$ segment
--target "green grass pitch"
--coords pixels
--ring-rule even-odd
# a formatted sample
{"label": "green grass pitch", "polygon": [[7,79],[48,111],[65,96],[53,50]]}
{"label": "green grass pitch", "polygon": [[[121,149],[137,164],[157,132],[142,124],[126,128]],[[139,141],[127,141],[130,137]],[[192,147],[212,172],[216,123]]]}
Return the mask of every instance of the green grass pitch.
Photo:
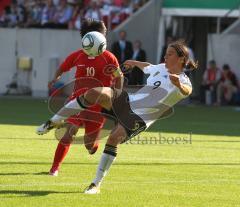
{"label": "green grass pitch", "polygon": [[238,108],[230,107],[219,108],[215,107],[189,106],[185,107],[181,106],[176,107],[174,115],[167,119],[159,121],[147,132],[136,138],[130,143],[120,145],[117,159],[104,181],[99,195],[86,195],[81,193],[95,175],[97,164],[102,152],[105,140],[102,140],[100,148],[95,155],[90,156],[82,145],[73,144],[57,178],[46,175],[50,167],[57,142],[54,137],[52,132],[44,136],[36,136],[35,131],[36,126],[45,120],[49,115],[47,111],[47,103],[42,100],[20,99],[2,99],[0,101],[0,207],[11,207],[15,206],[22,207],[74,207],[78,206],[91,207],[162,207],[173,207],[240,206],[240,112]]}

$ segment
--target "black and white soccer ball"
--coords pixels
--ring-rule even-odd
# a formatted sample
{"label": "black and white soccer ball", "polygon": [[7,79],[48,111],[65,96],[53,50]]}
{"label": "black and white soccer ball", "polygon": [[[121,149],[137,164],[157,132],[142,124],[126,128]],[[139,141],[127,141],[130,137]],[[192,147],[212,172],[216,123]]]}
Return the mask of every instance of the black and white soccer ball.
{"label": "black and white soccer ball", "polygon": [[92,32],[86,33],[82,39],[82,47],[84,52],[89,56],[95,57],[100,55],[101,54],[105,51],[107,46],[106,39],[104,35],[98,32],[94,31]]}

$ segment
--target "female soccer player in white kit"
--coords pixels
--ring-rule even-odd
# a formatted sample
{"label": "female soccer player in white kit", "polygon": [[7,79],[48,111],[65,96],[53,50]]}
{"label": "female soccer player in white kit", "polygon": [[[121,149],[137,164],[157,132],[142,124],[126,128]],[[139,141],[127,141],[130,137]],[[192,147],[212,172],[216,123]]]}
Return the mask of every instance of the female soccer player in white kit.
{"label": "female soccer player in white kit", "polygon": [[136,93],[130,94],[125,91],[121,91],[108,87],[101,87],[90,89],[83,95],[65,105],[62,109],[47,122],[39,127],[38,131],[46,132],[56,124],[65,119],[66,117],[85,109],[89,106],[95,104],[99,104],[105,109],[104,113],[115,119],[116,126],[111,132],[108,139],[103,153],[97,169],[96,176],[90,185],[84,192],[88,194],[95,194],[100,192],[100,186],[103,179],[116,157],[118,144],[125,142],[149,127],[153,123],[160,118],[173,107],[176,103],[190,95],[192,91],[192,86],[188,76],[185,75],[184,70],[185,68],[196,69],[198,64],[189,59],[189,52],[187,46],[180,40],[169,45],[165,57],[165,64],[153,65],[149,63],[129,60],[124,63],[127,67],[132,68],[136,66],[143,70],[144,73],[149,74],[146,85],[139,89]]}

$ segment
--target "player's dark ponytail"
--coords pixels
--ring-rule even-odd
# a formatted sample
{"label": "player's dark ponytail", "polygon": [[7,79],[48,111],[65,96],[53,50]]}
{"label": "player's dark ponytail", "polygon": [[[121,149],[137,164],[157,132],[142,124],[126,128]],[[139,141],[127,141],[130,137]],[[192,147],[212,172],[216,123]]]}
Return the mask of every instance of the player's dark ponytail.
{"label": "player's dark ponytail", "polygon": [[188,62],[186,64],[185,68],[189,70],[194,70],[198,69],[198,61],[196,62],[192,60],[188,60]]}

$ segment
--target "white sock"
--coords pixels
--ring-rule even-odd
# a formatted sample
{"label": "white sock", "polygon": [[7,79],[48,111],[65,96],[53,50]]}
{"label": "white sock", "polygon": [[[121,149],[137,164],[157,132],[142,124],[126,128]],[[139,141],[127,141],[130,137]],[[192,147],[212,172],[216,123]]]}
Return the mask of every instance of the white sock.
{"label": "white sock", "polygon": [[55,123],[59,123],[63,120],[67,118],[62,116],[61,116],[57,114],[55,114],[51,119],[50,118],[51,122]]}
{"label": "white sock", "polygon": [[84,109],[84,108],[80,106],[77,100],[78,99],[74,99],[70,101],[62,108],[50,119],[53,123],[59,123],[69,117],[73,115],[78,113]]}
{"label": "white sock", "polygon": [[113,162],[116,158],[117,157],[106,153],[103,153],[101,157],[101,159],[97,169],[96,176],[94,180],[93,179],[93,183],[97,186],[100,186],[101,183],[104,177],[105,177]]}

